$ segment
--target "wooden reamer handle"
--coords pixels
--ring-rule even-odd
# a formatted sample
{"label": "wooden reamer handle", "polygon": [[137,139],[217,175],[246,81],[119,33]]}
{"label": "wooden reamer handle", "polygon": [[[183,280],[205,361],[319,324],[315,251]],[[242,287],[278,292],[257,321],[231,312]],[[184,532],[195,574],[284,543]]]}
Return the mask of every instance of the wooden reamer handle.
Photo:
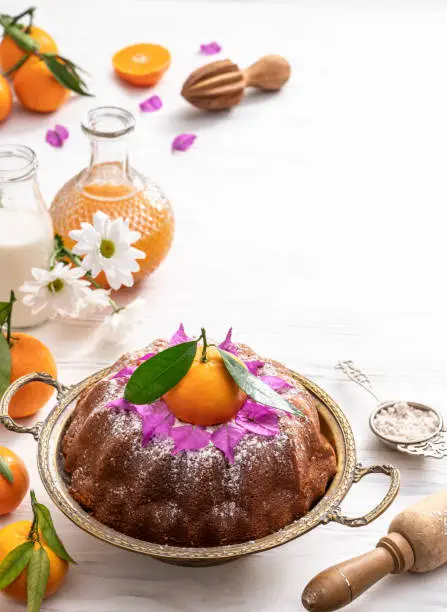
{"label": "wooden reamer handle", "polygon": [[414,564],[414,555],[411,546],[403,536],[397,533],[391,533],[380,540],[376,549],[328,568],[313,578],[305,588],[302,597],[303,606],[308,610],[314,612],[329,612],[346,606],[373,585],[387,575],[391,573],[401,573],[409,570]]}

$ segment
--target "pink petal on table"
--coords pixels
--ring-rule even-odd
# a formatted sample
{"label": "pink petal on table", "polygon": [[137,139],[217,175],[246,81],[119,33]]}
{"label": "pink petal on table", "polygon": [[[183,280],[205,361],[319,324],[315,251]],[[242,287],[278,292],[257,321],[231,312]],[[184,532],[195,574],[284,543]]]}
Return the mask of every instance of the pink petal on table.
{"label": "pink petal on table", "polygon": [[175,333],[171,338],[169,344],[169,346],[174,346],[182,343],[187,342],[192,340],[193,339],[186,335],[184,328],[183,323],[181,323],[178,329]]}
{"label": "pink petal on table", "polygon": [[197,136],[195,134],[187,133],[182,133],[175,137],[172,143],[172,151],[185,151],[189,149],[195,141]]}
{"label": "pink petal on table", "polygon": [[273,436],[279,434],[278,417],[277,413],[273,410],[254,401],[255,400],[248,399],[237,414],[235,423],[249,432],[265,436]]}
{"label": "pink petal on table", "polygon": [[171,454],[175,454],[182,450],[199,450],[207,446],[211,438],[211,434],[205,429],[200,426],[186,425],[172,428],[171,432],[171,436],[174,441],[174,448]]}
{"label": "pink petal on table", "polygon": [[222,48],[216,41],[209,43],[200,45],[200,53],[204,55],[211,55],[219,53],[222,49]]}
{"label": "pink petal on table", "polygon": [[163,104],[161,99],[158,95],[154,95],[145,100],[139,104],[139,107],[142,112],[154,112],[162,108]]}
{"label": "pink petal on table", "polygon": [[119,370],[113,377],[112,375],[112,380],[114,379],[127,378],[131,376],[136,369],[136,367],[131,366],[127,366]]}
{"label": "pink petal on table", "polygon": [[157,435],[157,436],[168,437],[175,422],[175,416],[170,411],[164,402],[158,401],[149,406],[148,409],[140,413],[142,417],[142,431],[143,435],[142,442],[143,447],[147,445],[152,438]]}
{"label": "pink petal on table", "polygon": [[267,376],[260,376],[261,380],[271,387],[274,390],[280,394],[288,389],[292,388],[292,385],[286,381],[276,376],[265,375]]}
{"label": "pink petal on table", "polygon": [[69,137],[69,133],[68,129],[65,126],[58,124],[56,125],[55,126],[55,130],[54,130],[62,141],[66,141]]}
{"label": "pink petal on table", "polygon": [[238,349],[236,345],[232,342],[232,328],[230,328],[227,333],[227,335],[225,339],[222,343],[219,344],[219,348],[223,349],[232,354],[237,355],[238,353]]}
{"label": "pink petal on table", "polygon": [[63,145],[63,141],[60,137],[55,130],[47,130],[46,137],[46,142],[52,146],[57,148],[61,148]]}
{"label": "pink petal on table", "polygon": [[249,361],[245,361],[244,363],[249,371],[254,375],[257,376],[258,374],[258,370],[264,367],[265,363],[264,361],[258,360],[253,360]]}
{"label": "pink petal on table", "polygon": [[246,430],[242,428],[234,423],[228,423],[223,425],[214,431],[211,437],[211,441],[216,447],[222,451],[230,463],[234,463],[234,448],[246,434]]}
{"label": "pink petal on table", "polygon": [[148,360],[157,354],[153,352],[149,353],[148,353],[139,358],[138,362],[143,362]]}

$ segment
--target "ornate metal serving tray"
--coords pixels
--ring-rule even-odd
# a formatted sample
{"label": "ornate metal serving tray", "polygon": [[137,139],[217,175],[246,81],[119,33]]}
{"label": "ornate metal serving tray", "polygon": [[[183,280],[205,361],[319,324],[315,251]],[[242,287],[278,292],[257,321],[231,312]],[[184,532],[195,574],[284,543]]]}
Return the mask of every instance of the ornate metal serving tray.
{"label": "ornate metal serving tray", "polygon": [[[81,529],[107,543],[132,551],[152,556],[164,562],[186,565],[210,565],[225,562],[246,555],[273,548],[296,538],[316,527],[334,521],[350,527],[360,527],[369,524],[384,512],[394,500],[398,492],[400,479],[398,470],[390,465],[375,465],[363,468],[357,461],[354,437],[348,420],[336,402],[314,383],[299,374],[294,373],[295,378],[316,398],[322,430],[333,445],[337,455],[337,472],[323,497],[308,514],[274,533],[254,541],[232,545],[202,548],[180,547],[155,544],[132,538],[110,528],[97,521],[71,498],[60,460],[60,446],[62,438],[76,404],[76,399],[83,390],[109,374],[110,367],[91,376],[74,386],[66,387],[48,375],[39,373],[26,375],[13,383],[5,393],[0,403],[0,422],[13,432],[31,434],[38,443],[37,454],[38,469],[43,483],[53,501],[60,510]],[[57,403],[44,422],[40,422],[30,427],[20,425],[8,416],[8,406],[15,393],[23,386],[35,380],[54,386],[57,392]],[[390,476],[389,490],[377,506],[361,517],[348,517],[343,514],[340,505],[353,484],[372,472]]]}

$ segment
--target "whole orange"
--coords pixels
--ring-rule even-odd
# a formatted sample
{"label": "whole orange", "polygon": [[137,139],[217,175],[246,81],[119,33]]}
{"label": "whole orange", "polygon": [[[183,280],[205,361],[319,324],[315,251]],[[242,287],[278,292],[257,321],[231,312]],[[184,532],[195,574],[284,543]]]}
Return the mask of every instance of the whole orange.
{"label": "whole orange", "polygon": [[66,101],[69,96],[69,90],[59,83],[42,60],[36,62],[27,62],[18,72],[13,82],[16,95],[19,100],[24,107],[30,110],[43,113],[52,112],[56,110]]}
{"label": "whole orange", "polygon": [[[25,333],[13,332],[11,351],[11,383],[23,375],[33,372],[45,372],[56,378],[57,370],[53,356],[47,347],[39,340]],[[9,413],[11,417],[16,418],[26,417],[34,414],[46,404],[53,394],[53,388],[41,382],[34,382],[25,386],[16,393],[9,406]]]}
{"label": "whole orange", "polygon": [[[10,36],[5,36],[0,43],[0,64],[3,72],[7,72],[22,58],[25,53]],[[45,30],[33,26],[27,34],[33,38],[39,45],[39,51],[47,53],[58,53],[58,48],[54,40]],[[26,63],[35,62],[39,59],[35,57],[30,57]]]}
{"label": "whole orange", "polygon": [[[32,525],[32,521],[20,521],[8,525],[0,530],[0,563],[14,549],[27,541]],[[59,589],[68,571],[68,563],[60,558],[47,546],[42,534],[39,535],[43,546],[49,558],[50,564],[50,573],[45,594],[45,598],[49,597]],[[16,580],[2,591],[8,596],[18,601],[26,602],[27,598],[27,587],[26,583],[27,573],[27,569],[25,569]],[[35,549],[39,545],[35,543]]]}
{"label": "whole orange", "polygon": [[11,89],[8,82],[4,77],[0,75],[0,122],[4,121],[10,113],[12,106],[12,94]]}
{"label": "whole orange", "polygon": [[188,372],[180,382],[162,397],[173,414],[180,420],[197,425],[207,426],[229,421],[240,409],[246,398],[245,393],[240,389],[227,370],[221,356],[215,347],[207,347],[206,362],[202,362],[202,346],[198,346],[197,352],[192,365]]}
{"label": "whole orange", "polygon": [[29,487],[29,477],[27,469],[22,459],[9,449],[0,446],[0,455],[8,465],[13,475],[13,482],[10,484],[4,476],[0,474],[0,516],[7,514],[15,510],[21,503]]}

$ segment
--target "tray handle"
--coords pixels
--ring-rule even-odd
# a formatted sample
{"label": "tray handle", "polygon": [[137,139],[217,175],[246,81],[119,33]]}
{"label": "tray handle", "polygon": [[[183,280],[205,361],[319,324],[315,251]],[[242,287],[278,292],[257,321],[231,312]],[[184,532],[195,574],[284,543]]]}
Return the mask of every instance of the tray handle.
{"label": "tray handle", "polygon": [[55,379],[47,373],[30,373],[19,378],[8,387],[0,401],[0,423],[4,425],[8,430],[21,434],[31,434],[37,442],[39,439],[40,433],[43,426],[43,422],[38,422],[32,426],[22,426],[15,422],[9,415],[9,405],[14,395],[25,385],[32,382],[41,382],[54,387],[57,392],[57,399],[59,400],[68,388]]}
{"label": "tray handle", "polygon": [[367,525],[380,516],[391,504],[397,495],[400,485],[400,474],[398,469],[391,465],[374,465],[364,468],[360,462],[356,466],[353,481],[353,483],[357,483],[365,476],[369,474],[376,473],[384,474],[390,477],[390,484],[387,493],[377,506],[365,515],[360,517],[349,517],[341,513],[341,508],[338,506],[329,512],[324,522],[334,521],[346,526],[353,527],[359,527]]}

